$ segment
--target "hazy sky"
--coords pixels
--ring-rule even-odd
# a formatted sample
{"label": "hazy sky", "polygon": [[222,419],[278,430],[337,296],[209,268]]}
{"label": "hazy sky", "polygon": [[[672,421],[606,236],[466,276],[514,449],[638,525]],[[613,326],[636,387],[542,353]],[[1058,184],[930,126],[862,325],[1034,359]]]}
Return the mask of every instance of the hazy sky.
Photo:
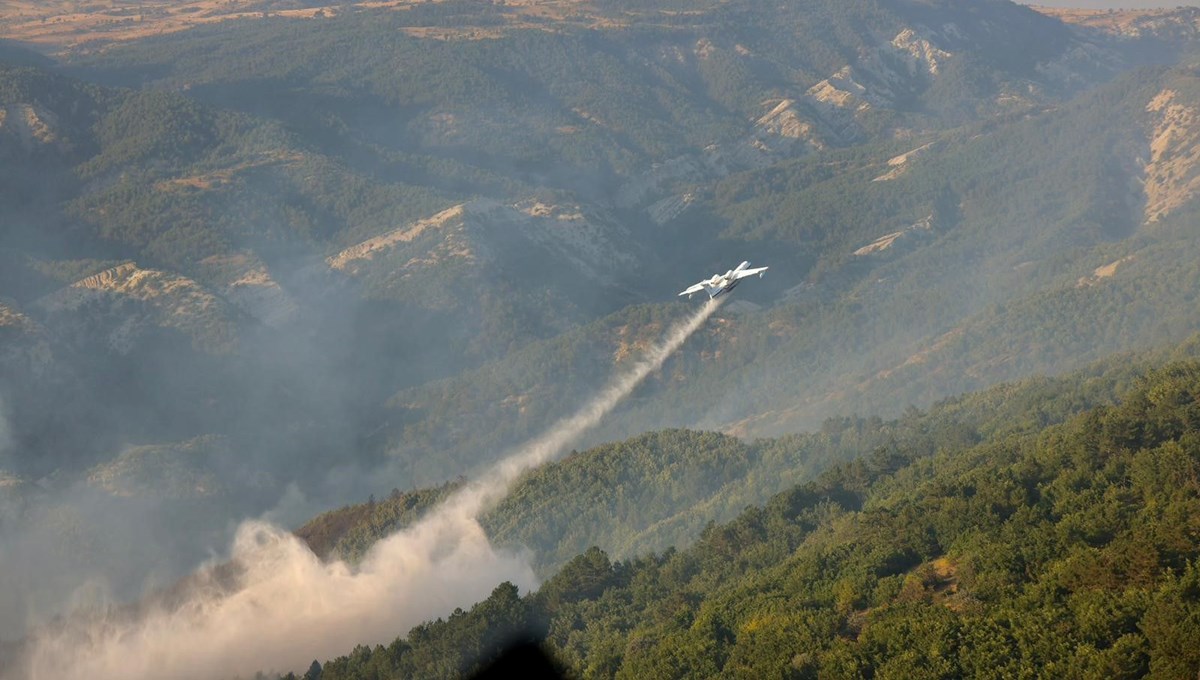
{"label": "hazy sky", "polygon": [[1147,8],[1189,6],[1200,6],[1200,0],[1048,0],[1026,1],[1018,0],[1025,4],[1052,7],[1097,8],[1105,9],[1112,8]]}

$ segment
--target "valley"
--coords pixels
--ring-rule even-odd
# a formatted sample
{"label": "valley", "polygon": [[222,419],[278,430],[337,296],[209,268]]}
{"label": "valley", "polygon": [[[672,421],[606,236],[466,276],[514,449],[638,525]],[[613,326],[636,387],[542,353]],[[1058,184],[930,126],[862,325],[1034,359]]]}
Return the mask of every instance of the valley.
{"label": "valley", "polygon": [[[913,607],[981,625],[1047,588],[1135,577],[1082,559],[1123,560],[1132,523],[1081,546],[1035,494],[995,502],[1067,532],[1068,565],[1037,552],[1038,575],[982,565],[980,544],[1009,539],[886,513],[945,502],[972,460],[994,471],[1042,465],[1023,489],[1066,485],[1057,436],[1086,448],[1078,423],[1125,408],[1134,421],[1157,418],[1140,380],[1175,385],[1180,431],[1144,437],[1146,447],[1183,447],[1177,464],[1190,471],[1190,391],[1162,376],[1193,357],[1197,332],[1200,100],[1195,8],[1106,12],[1023,7],[1006,1],[830,0],[777,6],[756,2],[389,2],[60,0],[0,3],[0,593],[0,640],[13,641],[60,615],[92,576],[108,585],[96,602],[128,602],[176,582],[200,563],[266,541],[317,571],[357,576],[374,544],[418,524],[434,507],[591,402],[613,376],[633,370],[666,330],[699,310],[674,295],[689,283],[747,260],[771,270],[738,290],[605,415],[465,523],[470,542],[519,581],[519,594],[480,578],[452,618],[418,626],[417,637],[336,661],[420,674],[421,644],[478,623],[469,605],[488,595],[515,623],[551,626],[536,637],[580,675],[636,677],[703,658],[694,675],[758,673],[745,644],[796,646],[761,634],[805,629],[812,656],[773,660],[771,668],[807,678],[853,662],[879,676],[905,676],[899,649],[871,641],[871,622]],[[1137,573],[1139,593],[1116,638],[1078,623],[1094,658],[1004,647],[1039,668],[1164,668],[1150,603],[1184,586],[1188,531],[1156,542],[1160,562]],[[771,607],[730,613],[725,604],[818,558],[832,566],[780,596],[813,616],[783,624]],[[877,522],[924,534],[864,557],[851,546]],[[394,621],[328,652],[397,641]],[[1132,465],[1138,449],[1112,429],[1109,452]],[[691,656],[665,659],[646,650],[668,639]],[[943,675],[973,674],[978,660],[960,654]],[[733,566],[704,565],[703,550],[728,556]],[[630,597],[658,613],[636,623]],[[433,606],[403,626],[451,614]],[[979,525],[1001,533],[1013,514]]]}

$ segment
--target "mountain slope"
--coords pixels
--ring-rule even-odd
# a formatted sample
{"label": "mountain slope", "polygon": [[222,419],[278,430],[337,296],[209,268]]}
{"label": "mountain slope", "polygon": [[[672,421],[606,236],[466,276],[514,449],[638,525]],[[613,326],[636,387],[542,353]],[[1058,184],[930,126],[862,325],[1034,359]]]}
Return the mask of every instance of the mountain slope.
{"label": "mountain slope", "polygon": [[[1195,72],[1170,65],[1188,53],[1186,31],[1129,39],[1075,27],[1012,3],[870,0],[774,5],[738,0],[712,3],[495,4],[464,2],[355,6],[302,19],[271,12],[317,8],[261,3],[257,15],[41,63],[21,53],[0,69],[0,195],[8,220],[0,241],[0,400],[9,425],[2,467],[16,478],[60,491],[85,486],[95,470],[122,470],[121,480],[158,480],[183,495],[202,477],[206,488],[236,489],[253,515],[301,496],[314,508],[473,474],[580,403],[688,308],[660,303],[688,283],[745,259],[771,266],[579,447],[668,427],[699,426],[747,436],[789,432],[858,411],[894,415],[956,393],[1039,372],[1061,372],[1117,351],[1173,343],[1200,327],[1194,315]],[[731,445],[716,465],[737,482],[717,490],[688,482],[670,506],[613,530],[613,545],[632,552],[695,534],[706,515],[724,517],[794,479],[756,478],[738,458],[766,452]],[[202,465],[177,453],[210,436],[240,465]],[[237,504],[215,493],[202,498],[221,527]],[[130,489],[156,504],[151,483],[92,488],[97,496]],[[809,452],[798,445],[777,452],[779,462]]]}
{"label": "mountain slope", "polygon": [[[771,309],[728,308],[591,441],[661,426],[703,425],[752,434],[772,434],[814,425],[828,415],[856,410],[896,413],[904,406],[1038,372],[1070,370],[1114,351],[1178,342],[1200,328],[1190,304],[1196,201],[1187,179],[1195,169],[1185,143],[1161,145],[1160,162],[1175,168],[1167,185],[1155,179],[1153,141],[1174,124],[1168,139],[1186,139],[1192,128],[1160,107],[1168,90],[1174,106],[1187,110],[1195,101],[1195,76],[1185,70],[1159,70],[1120,80],[1061,108],[1005,122],[964,128],[906,148],[929,150],[894,165],[895,145],[824,154],[733,177],[717,185],[706,209],[728,218],[727,244],[753,238],[783,259],[788,242],[818,253],[806,274],[774,265],[769,278],[786,277],[791,289]],[[648,311],[622,313],[447,382],[410,389],[393,398],[403,420],[392,425],[392,451],[401,460],[433,450],[500,451],[564,412],[616,364],[596,357],[622,357],[630,344],[623,328],[652,338],[654,326]],[[1149,197],[1159,191],[1172,194],[1171,207],[1158,214]],[[490,413],[487,428],[470,428],[470,413]],[[737,295],[769,300],[770,292],[748,288]],[[907,169],[887,181],[871,181],[899,166]]]}
{"label": "mountain slope", "polygon": [[[1033,431],[1067,419],[1091,407],[1111,404],[1146,372],[1167,359],[1194,356],[1192,343],[1132,360],[1127,356],[1092,364],[1087,370],[1059,378],[1029,379],[940,402],[926,414],[911,412],[900,420],[885,421],[879,418],[831,418],[816,432],[743,442],[724,435],[678,430],[655,432],[573,453],[524,475],[505,498],[481,518],[493,542],[504,547],[532,550],[532,560],[541,573],[551,573],[588,547],[596,545],[619,560],[693,543],[709,523],[732,520],[747,506],[761,504],[777,492],[812,480],[829,468],[866,455],[878,464],[896,448],[931,455],[950,441],[961,447],[992,438]],[[377,540],[409,524],[458,485],[450,485],[405,493],[395,489],[387,499],[325,513],[296,530],[319,555],[358,561]]]}
{"label": "mountain slope", "polygon": [[[923,677],[995,676],[1045,672],[1079,675],[1189,677],[1200,665],[1193,643],[1200,634],[1200,574],[1190,560],[1200,540],[1200,529],[1187,519],[1200,507],[1196,443],[1200,366],[1193,362],[1168,365],[1148,376],[1115,405],[1093,408],[1061,424],[995,437],[977,444],[948,442],[933,455],[899,446],[887,456],[843,466],[747,511],[730,524],[711,527],[694,548],[612,564],[601,550],[588,550],[524,600],[507,585],[470,611],[420,626],[390,647],[364,648],[321,665],[319,678],[387,677],[392,673],[443,676],[497,654],[506,635],[532,636],[577,674],[600,677],[745,675]],[[504,603],[514,618],[491,616]],[[1040,408],[1035,400],[1024,404],[1031,416]]]}

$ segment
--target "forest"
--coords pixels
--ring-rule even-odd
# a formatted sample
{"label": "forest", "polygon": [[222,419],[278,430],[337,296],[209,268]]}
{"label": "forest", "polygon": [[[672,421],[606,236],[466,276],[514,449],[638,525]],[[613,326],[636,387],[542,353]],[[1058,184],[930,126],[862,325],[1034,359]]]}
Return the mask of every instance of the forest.
{"label": "forest", "polygon": [[[342,2],[255,0],[243,16],[193,14],[177,32],[133,34],[132,9],[93,43],[19,43],[3,32],[15,25],[50,40],[33,21],[0,21],[0,676],[27,660],[38,632],[69,630],[80,589],[101,581],[120,618],[166,592],[243,549],[242,528],[263,525],[317,574],[360,575],[375,548],[580,407],[698,308],[675,293],[746,259],[771,271],[740,289],[609,414],[467,525],[526,579],[495,577],[434,613],[418,612],[327,641],[308,677],[453,677],[479,669],[513,640],[539,644],[570,676],[907,677],[1117,676],[1196,677],[1195,392],[1197,388],[1200,188],[1200,13],[1187,9],[1071,15],[1000,0],[815,0],[783,5],[757,0]],[[275,659],[259,647],[221,661]]]}
{"label": "forest", "polygon": [[[1057,381],[1036,381],[967,396],[886,424],[889,442],[836,465],[725,522],[707,524],[693,545],[615,559],[596,546],[580,551],[530,594],[504,583],[483,603],[420,626],[388,646],[364,647],[315,666],[309,678],[459,677],[478,669],[513,641],[535,640],[574,677],[769,677],[790,678],[1121,677],[1188,678],[1200,670],[1200,523],[1200,362],[1188,359],[1129,369],[1113,365]],[[643,439],[589,452],[525,481],[618,462],[624,447],[633,461],[647,455]],[[586,493],[576,480],[560,485]],[[571,544],[570,532],[550,532]]]}

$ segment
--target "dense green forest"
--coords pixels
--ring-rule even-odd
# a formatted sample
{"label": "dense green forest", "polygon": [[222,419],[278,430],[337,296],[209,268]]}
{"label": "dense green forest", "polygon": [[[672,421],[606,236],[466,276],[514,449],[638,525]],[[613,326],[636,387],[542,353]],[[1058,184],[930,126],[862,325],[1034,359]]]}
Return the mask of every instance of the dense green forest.
{"label": "dense green forest", "polygon": [[[257,3],[252,14],[165,35],[68,49],[52,59],[0,42],[0,639],[24,636],[31,614],[65,611],[73,587],[102,572],[118,600],[135,598],[220,553],[239,519],[263,516],[291,526],[333,507],[298,532],[320,556],[360,561],[372,545],[574,410],[696,307],[674,293],[746,259],[771,271],[743,287],[562,461],[531,472],[479,520],[498,548],[529,551],[544,588],[532,596],[503,585],[486,605],[422,627],[396,645],[325,665],[329,677],[374,663],[381,674],[455,675],[513,635],[539,640],[578,675],[654,676],[675,665],[698,675],[913,675],[1022,674],[1005,662],[1084,675],[1164,672],[1163,597],[1191,608],[1190,526],[1154,512],[1190,513],[1190,495],[1149,500],[1157,482],[1141,451],[1191,450],[1188,437],[1160,424],[1116,436],[1105,423],[1159,422],[1137,409],[1163,380],[1191,380],[1187,362],[1138,382],[1148,365],[1195,358],[1197,342],[1167,351],[1197,331],[1200,104],[1193,12],[1165,12],[1130,36],[1073,24],[1005,0],[867,0],[521,3],[456,0],[391,7],[349,5],[303,19],[274,13],[314,2]],[[1088,427],[1113,440],[1090,446]]]}
{"label": "dense green forest", "polygon": [[[525,475],[499,504],[481,519],[493,541],[504,546],[532,548],[539,571],[547,575],[593,544],[622,559],[692,543],[709,522],[731,520],[747,506],[761,504],[777,492],[811,480],[830,467],[903,441],[913,448],[931,450],[926,431],[956,432],[962,443],[1054,423],[1093,405],[1107,404],[1155,359],[1122,357],[1094,364],[1086,372],[1061,378],[1035,378],[940,402],[923,415],[912,411],[904,421],[886,421],[878,417],[843,417],[827,419],[816,432],[746,442],[720,433],[673,430],[656,432],[574,453]],[[296,530],[317,554],[357,562],[376,540],[410,523],[461,483],[457,482],[439,487],[406,492],[394,488],[389,497],[324,513]],[[1170,350],[1171,356],[1192,356],[1191,344]]]}
{"label": "dense green forest", "polygon": [[[507,583],[474,608],[417,627],[392,645],[360,648],[311,670],[321,678],[457,677],[493,657],[507,641],[535,638],[577,677],[1127,677],[1188,678],[1200,671],[1200,525],[1200,363],[1182,360],[1131,378],[1085,376],[991,391],[888,424],[907,434],[748,509],[728,523],[710,524],[694,546],[615,561],[596,547],[579,553],[535,592],[522,596]],[[1117,400],[1096,406],[1096,398],[1120,384]]]}

